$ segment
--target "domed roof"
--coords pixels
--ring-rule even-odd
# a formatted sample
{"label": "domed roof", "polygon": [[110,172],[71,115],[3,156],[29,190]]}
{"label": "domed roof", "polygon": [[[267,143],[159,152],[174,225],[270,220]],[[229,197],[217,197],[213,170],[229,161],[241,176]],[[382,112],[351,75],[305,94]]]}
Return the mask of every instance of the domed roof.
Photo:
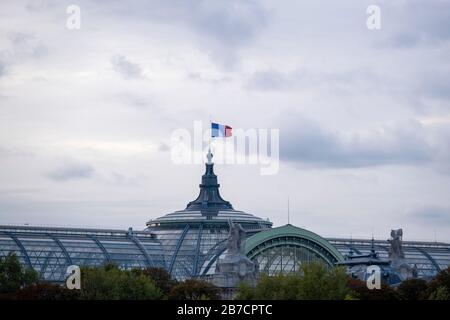
{"label": "domed roof", "polygon": [[269,229],[255,234],[247,239],[245,247],[245,251],[247,255],[256,248],[262,244],[266,243],[270,243],[273,239],[280,238],[299,238],[307,240],[314,244],[315,247],[321,247],[332,257],[337,261],[343,261],[344,258],[340,252],[330,243],[328,241],[317,234],[308,230],[294,226],[290,224],[286,224],[286,225],[274,228]]}
{"label": "domed roof", "polygon": [[178,223],[182,222],[186,223],[206,221],[211,222],[223,222],[228,223],[228,219],[236,222],[251,223],[258,223],[263,227],[271,227],[272,223],[268,220],[264,220],[251,214],[241,211],[235,210],[229,201],[224,200],[221,196],[219,190],[220,185],[214,171],[214,163],[211,162],[212,155],[209,151],[208,156],[208,162],[205,163],[206,169],[201,181],[200,188],[200,193],[196,199],[188,203],[185,209],[173,212],[153,220],[147,221],[147,226],[169,223]]}

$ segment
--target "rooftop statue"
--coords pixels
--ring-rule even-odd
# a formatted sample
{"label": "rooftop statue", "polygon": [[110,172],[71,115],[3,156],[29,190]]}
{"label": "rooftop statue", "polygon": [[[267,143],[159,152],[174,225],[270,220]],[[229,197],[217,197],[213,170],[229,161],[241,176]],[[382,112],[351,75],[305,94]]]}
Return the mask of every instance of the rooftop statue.
{"label": "rooftop statue", "polygon": [[209,148],[207,155],[207,164],[212,164],[213,162],[212,163],[213,154],[212,154],[210,149]]}
{"label": "rooftop statue", "polygon": [[213,276],[212,283],[222,289],[222,293],[223,298],[230,299],[232,298],[239,283],[244,282],[252,286],[256,285],[258,270],[258,266],[245,255],[245,247],[246,233],[240,224],[236,223],[229,219],[229,233],[227,241],[225,255],[219,258],[216,264],[215,274]]}
{"label": "rooftop statue", "polygon": [[411,278],[417,277],[417,267],[413,267],[407,263],[403,249],[402,239],[403,233],[402,228],[397,230],[391,230],[391,239],[387,240],[390,244],[389,253],[390,266],[400,277],[401,281]]}
{"label": "rooftop statue", "polygon": [[402,229],[397,229],[399,230],[391,230],[391,239],[387,240],[390,244],[389,255],[389,259],[392,260],[404,259],[405,257],[403,250],[402,243],[402,237],[403,233]]}
{"label": "rooftop statue", "polygon": [[246,237],[246,233],[244,229],[242,228],[240,224],[233,223],[230,219],[229,223],[230,225],[229,233],[227,241],[227,253],[230,255],[244,254],[244,244]]}

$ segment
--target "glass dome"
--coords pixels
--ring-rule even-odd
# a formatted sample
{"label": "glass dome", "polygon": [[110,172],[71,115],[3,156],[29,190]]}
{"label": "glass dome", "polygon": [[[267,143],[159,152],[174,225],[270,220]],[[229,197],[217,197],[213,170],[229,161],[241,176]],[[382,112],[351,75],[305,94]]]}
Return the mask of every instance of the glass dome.
{"label": "glass dome", "polygon": [[214,164],[209,160],[206,164],[206,171],[202,178],[199,196],[193,201],[189,202],[185,209],[171,213],[147,222],[147,231],[151,232],[161,242],[169,271],[176,279],[182,279],[201,276],[211,273],[218,257],[224,252],[228,235],[230,220],[241,225],[246,231],[250,235],[272,227],[271,222],[242,211],[235,210],[232,205],[221,197],[217,177],[214,173]]}

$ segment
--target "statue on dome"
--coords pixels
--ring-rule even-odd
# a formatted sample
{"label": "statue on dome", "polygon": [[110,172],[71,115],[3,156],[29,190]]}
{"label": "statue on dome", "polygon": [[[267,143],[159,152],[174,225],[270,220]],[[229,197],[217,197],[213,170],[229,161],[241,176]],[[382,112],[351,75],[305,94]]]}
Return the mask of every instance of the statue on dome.
{"label": "statue on dome", "polygon": [[244,244],[246,237],[246,233],[245,231],[240,224],[237,224],[233,223],[230,219],[229,223],[230,227],[227,244],[227,253],[231,255],[235,255],[237,254],[244,253]]}
{"label": "statue on dome", "polygon": [[222,289],[221,294],[223,298],[229,299],[233,298],[240,283],[244,282],[253,287],[256,286],[258,274],[258,266],[245,255],[245,247],[246,233],[242,226],[229,220],[230,229],[227,241],[225,255],[217,260],[215,272],[211,280],[213,284]]}
{"label": "statue on dome", "polygon": [[391,230],[391,239],[387,240],[390,244],[389,255],[389,259],[392,260],[404,259],[405,257],[403,250],[402,243],[402,237],[403,233],[402,229],[397,229],[399,230]]}
{"label": "statue on dome", "polygon": [[207,164],[212,164],[213,162],[212,163],[213,154],[212,154],[210,149],[208,149],[208,152],[206,158],[207,156]]}
{"label": "statue on dome", "polygon": [[390,243],[389,254],[390,267],[399,275],[401,280],[404,281],[404,280],[417,277],[417,267],[413,267],[406,262],[403,247],[402,239],[403,233],[402,228],[397,230],[391,230],[391,239],[387,240]]}

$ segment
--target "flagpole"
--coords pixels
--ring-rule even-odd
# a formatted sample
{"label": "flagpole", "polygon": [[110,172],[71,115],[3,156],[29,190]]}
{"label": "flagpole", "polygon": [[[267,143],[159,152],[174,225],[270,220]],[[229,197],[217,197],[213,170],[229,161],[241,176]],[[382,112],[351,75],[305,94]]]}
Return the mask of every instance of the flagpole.
{"label": "flagpole", "polygon": [[211,161],[209,157],[210,157],[211,153],[211,147],[212,133],[212,129],[211,114],[209,114],[209,123],[210,121],[209,129],[210,127],[209,138],[208,153],[207,157],[208,159],[208,163],[212,162]]}
{"label": "flagpole", "polygon": [[290,206],[289,195],[287,198],[287,210],[288,218],[287,216],[288,220],[288,224],[290,224]]}
{"label": "flagpole", "polygon": [[212,132],[212,127],[211,114],[209,114],[209,120],[210,124],[209,126],[210,130],[209,137],[209,145],[208,149],[210,153],[211,152],[211,148]]}

